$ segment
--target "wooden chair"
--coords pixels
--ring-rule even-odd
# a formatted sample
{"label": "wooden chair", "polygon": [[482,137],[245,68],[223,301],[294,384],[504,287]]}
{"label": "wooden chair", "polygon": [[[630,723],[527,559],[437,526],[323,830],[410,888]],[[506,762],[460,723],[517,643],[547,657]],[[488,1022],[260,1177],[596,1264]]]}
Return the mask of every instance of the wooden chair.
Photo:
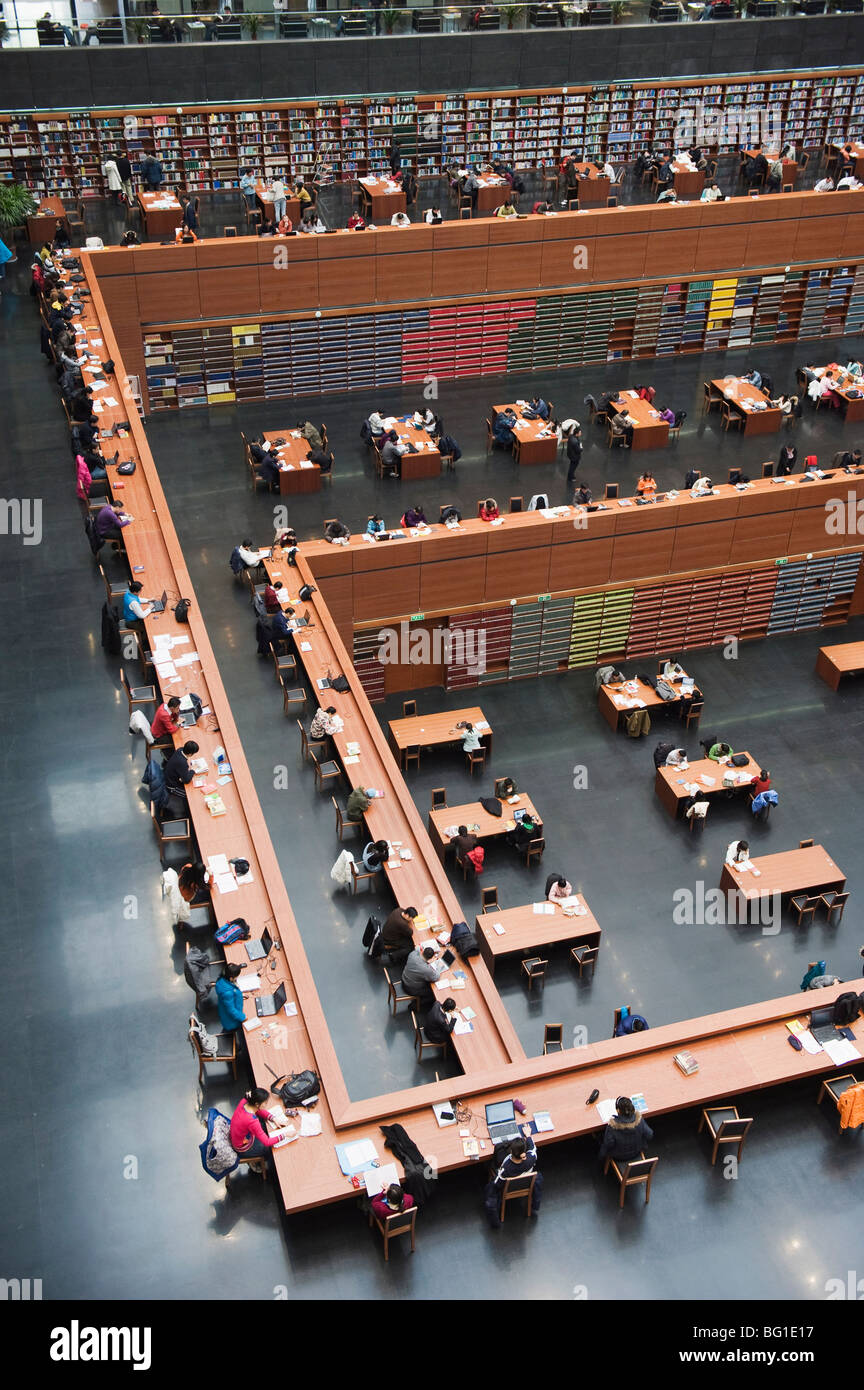
{"label": "wooden chair", "polygon": [[805,893],[790,897],[790,909],[796,913],[798,925],[802,925],[805,917],[812,923],[816,909],[822,899],[818,896],[810,897]]}
{"label": "wooden chair", "polygon": [[481,771],[485,769],[487,750],[485,745],[475,750],[466,751],[466,762],[470,775],[473,777],[475,769],[479,768]]}
{"label": "wooden chair", "polygon": [[436,788],[431,790],[431,810],[434,811],[440,809],[446,808],[447,804],[446,793],[446,788]]}
{"label": "wooden chair", "polygon": [[402,757],[402,768],[405,772],[412,766],[419,770],[420,764],[420,745],[412,745],[407,747],[403,750]]}
{"label": "wooden chair", "polygon": [[548,1055],[551,1051],[564,1051],[563,1034],[563,1023],[544,1024],[543,1056]]}
{"label": "wooden chair", "polygon": [[620,1023],[625,1010],[629,1013],[632,1012],[632,1006],[629,1004],[625,1006],[619,1006],[614,1010],[613,1019],[613,1030],[612,1037],[615,1038],[617,1033],[617,1029]]}
{"label": "wooden chair", "polygon": [[309,760],[310,748],[322,750],[327,748],[328,741],[326,737],[319,739],[312,739],[304,727],[301,721],[297,719],[296,723],[300,734],[301,750],[301,755],[304,761]]}
{"label": "wooden chair", "polygon": [[[817,1099],[817,1105],[821,1105],[826,1094],[830,1096],[836,1108],[839,1112],[839,1104],[841,1096],[851,1087],[859,1084],[859,1079],[851,1074],[845,1074],[838,1076],[834,1076],[823,1080]],[[842,1127],[838,1127],[842,1134]]]}
{"label": "wooden chair", "polygon": [[619,490],[619,483],[606,483],[604,495],[605,500],[614,500],[618,498]]}
{"label": "wooden chair", "polygon": [[509,500],[509,512],[514,513],[523,512],[524,500],[521,496],[519,497],[511,497]]}
{"label": "wooden chair", "polygon": [[807,838],[799,841],[799,847],[800,849],[812,847],[814,846],[814,838]]}
{"label": "wooden chair", "polygon": [[485,420],[486,430],[486,453],[489,454],[493,449],[496,442],[493,433],[492,423],[488,418]]}
{"label": "wooden chair", "polygon": [[338,763],[334,759],[320,762],[313,749],[310,748],[309,752],[315,773],[317,787],[319,791],[326,782],[342,777],[342,771]]}
{"label": "wooden chair", "polygon": [[615,431],[612,426],[609,420],[607,428],[607,448],[611,450],[614,447],[624,447],[626,440],[625,432],[623,430]]}
{"label": "wooden chair", "polygon": [[415,1253],[415,1227],[417,1208],[413,1207],[407,1211],[386,1216],[383,1220],[377,1217],[374,1212],[370,1211],[369,1220],[370,1227],[374,1224],[382,1235],[384,1242],[384,1252],[385,1262],[389,1261],[389,1244],[390,1240],[400,1235],[409,1234],[411,1241],[411,1253]]}
{"label": "wooden chair", "polygon": [[761,473],[762,478],[769,478],[773,476],[773,462],[768,461],[762,464]]}
{"label": "wooden chair", "polygon": [[722,401],[721,420],[724,430],[741,428],[743,426],[744,418],[742,414],[734,410],[728,401]]}
{"label": "wooden chair", "polygon": [[715,1166],[718,1150],[721,1144],[737,1144],[737,1159],[739,1163],[747,1135],[753,1122],[752,1118],[741,1118],[735,1106],[726,1107],[707,1107],[702,1109],[701,1116],[697,1131],[700,1134],[706,1126],[713,1141],[711,1164]]}
{"label": "wooden chair", "polygon": [[512,446],[512,453],[514,461],[517,465],[521,464],[521,440],[517,437],[515,437]]}
{"label": "wooden chair", "polygon": [[522,961],[521,966],[521,972],[527,979],[529,995],[532,991],[535,983],[545,984],[545,977],[548,961],[540,958],[533,957]]}
{"label": "wooden chair", "polygon": [[455,456],[452,454],[441,454],[442,471],[448,471],[455,472],[456,461],[455,460]]}
{"label": "wooden chair", "polygon": [[336,814],[336,828],[338,837],[341,843],[343,839],[343,834],[345,827],[363,829],[363,821],[348,819],[335,798],[331,794],[331,801]]}
{"label": "wooden chair", "polygon": [[532,863],[541,861],[545,848],[545,838],[540,837],[530,841],[528,845],[522,852],[526,867],[530,867]]}
{"label": "wooden chair", "polygon": [[682,705],[682,720],[685,724],[687,730],[693,724],[699,725],[704,707],[704,699],[693,699],[685,706]]}
{"label": "wooden chair", "polygon": [[307,695],[305,689],[301,687],[288,687],[282,684],[283,694],[283,711],[285,715],[290,717],[298,708],[302,708],[306,705]]}
{"label": "wooden chair", "polygon": [[365,880],[374,880],[380,871],[377,869],[367,869],[363,864],[362,859],[359,863],[353,859],[350,864],[351,880],[351,887],[352,895],[356,895],[359,883]]}
{"label": "wooden chair", "polygon": [[257,229],[261,222],[262,215],[260,209],[256,208],[250,208],[246,203],[244,210],[247,232],[252,228]]}
{"label": "wooden chair", "polygon": [[537,1172],[524,1175],[516,1175],[504,1180],[500,1190],[500,1221],[504,1222],[507,1203],[511,1201],[525,1201],[525,1217],[530,1218],[533,1195]]}
{"label": "wooden chair", "polygon": [[83,200],[79,200],[76,204],[76,208],[75,212],[64,209],[71,240],[76,234],[80,234],[82,238],[86,235],[86,223]]}
{"label": "wooden chair", "polygon": [[818,905],[825,908],[828,923],[832,922],[836,916],[838,921],[842,920],[844,909],[850,895],[849,891],[841,892],[831,891],[819,896]]}
{"label": "wooden chair", "polygon": [[415,1046],[418,1058],[421,1062],[426,1051],[436,1051],[443,1054],[448,1045],[447,1041],[443,1042],[432,1042],[426,1037],[424,1029],[420,1026],[417,1020],[416,1011],[412,1011],[411,1018],[414,1031]]}
{"label": "wooden chair", "polygon": [[291,655],[278,651],[273,648],[272,653],[275,673],[284,686],[286,676],[292,680],[297,680],[297,670],[296,659]]}
{"label": "wooden chair", "polygon": [[604,1176],[611,1167],[619,1182],[619,1209],[623,1208],[626,1192],[629,1187],[643,1184],[645,1188],[645,1205],[650,1201],[650,1191],[653,1172],[659,1160],[658,1157],[646,1158],[641,1152],[639,1158],[626,1163],[620,1163],[611,1157],[606,1160],[604,1167]]}
{"label": "wooden chair", "polygon": [[388,1003],[394,1017],[396,1018],[398,1006],[407,1002],[412,1009],[416,1009],[419,1001],[416,996],[409,994],[403,990],[401,980],[394,980],[385,966],[383,972],[388,991]]}
{"label": "wooden chair", "polygon": [[415,699],[411,699],[402,702],[402,718],[416,717],[417,713],[417,703]]}
{"label": "wooden chair", "polygon": [[484,914],[488,912],[502,910],[501,905],[498,899],[498,891],[496,885],[484,886],[481,890],[481,913]]}
{"label": "wooden chair", "polygon": [[229,226],[223,226],[223,237],[237,237],[238,234],[237,225],[231,225]]}
{"label": "wooden chair", "polygon": [[582,978],[585,968],[590,965],[593,978],[599,953],[599,946],[580,945],[571,948],[570,955],[572,961],[578,967],[580,979]]}
{"label": "wooden chair", "polygon": [[154,685],[144,685],[131,688],[125,669],[121,666],[120,671],[121,684],[127,696],[130,717],[134,707],[141,705],[153,704],[157,702],[157,692]]}
{"label": "wooden chair", "polygon": [[156,832],[159,849],[160,862],[164,869],[165,861],[164,851],[167,844],[191,844],[192,836],[190,821],[186,819],[176,819],[160,822],[153,803],[150,801],[150,809],[151,819]]}
{"label": "wooden chair", "polygon": [[223,1065],[227,1063],[231,1066],[233,1079],[237,1080],[237,1044],[235,1032],[222,1032],[215,1034],[219,1043],[216,1055],[211,1056],[202,1052],[199,1038],[193,1027],[195,1017],[190,1014],[188,1036],[193,1052],[198,1061],[198,1084],[203,1086],[206,1076],[206,1069],[208,1065],[218,1064]]}
{"label": "wooden chair", "polygon": [[708,413],[715,409],[721,408],[724,403],[723,398],[716,390],[710,381],[703,381],[703,413]]}

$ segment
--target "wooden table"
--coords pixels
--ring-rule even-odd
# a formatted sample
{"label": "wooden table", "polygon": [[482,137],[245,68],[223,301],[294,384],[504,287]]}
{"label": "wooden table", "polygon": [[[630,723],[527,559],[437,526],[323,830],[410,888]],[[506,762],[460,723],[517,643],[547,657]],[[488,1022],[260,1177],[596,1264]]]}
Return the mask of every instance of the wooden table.
{"label": "wooden table", "polygon": [[830,147],[834,154],[840,156],[841,159],[845,159],[845,153],[844,144],[849,143],[852,148],[852,159],[855,176],[859,178],[864,169],[864,142],[856,141],[850,141],[839,144],[832,144]]}
{"label": "wooden table", "polygon": [[406,419],[395,419],[387,426],[394,430],[403,442],[415,444],[417,453],[407,452],[401,456],[399,469],[401,479],[410,481],[440,476],[442,467],[440,450],[431,440],[426,428],[414,426],[410,417]]}
{"label": "wooden table", "polygon": [[[296,430],[268,431],[264,433],[264,438],[273,446],[271,451],[280,464],[280,494],[306,494],[319,492],[321,487],[321,472],[319,464],[306,461],[306,456],[311,447],[308,441]],[[277,447],[276,442],[279,438],[287,441],[282,445]]]}
{"label": "wooden table", "polygon": [[[612,185],[609,177],[602,173],[602,167],[588,162],[576,163],[580,176],[578,187],[578,199],[580,209],[590,206],[606,206]],[[588,177],[582,177],[587,171]],[[573,197],[572,190],[568,196]]]}
{"label": "wooden table", "polygon": [[636,422],[633,428],[632,450],[637,451],[664,446],[668,443],[669,429],[668,422],[659,418],[659,413],[650,402],[640,397],[634,389],[619,392],[619,402],[609,402],[609,410],[616,414],[627,412]]}
{"label": "wooden table", "polygon": [[[631,695],[624,691],[620,683],[601,685],[598,697],[598,705],[600,712],[613,731],[617,731],[623,724],[636,707],[626,706],[617,704],[617,698],[640,700],[652,713],[661,707],[677,714],[680,710],[680,702],[666,701],[649,685],[637,677],[632,677],[637,689]],[[677,677],[661,677],[673,688],[680,685],[687,674]],[[689,698],[682,695],[680,699]]]}
{"label": "wooden table", "polygon": [[864,671],[864,642],[852,642],[820,648],[815,669],[817,674],[834,690],[838,689],[842,676],[857,675]]}
{"label": "wooden table", "polygon": [[685,201],[694,201],[700,198],[705,185],[705,172],[697,169],[689,162],[678,160],[671,162],[671,167],[674,176],[673,185],[679,199]]}
{"label": "wooden table", "polygon": [[782,420],[782,412],[778,409],[767,408],[763,411],[753,411],[752,405],[759,402],[766,402],[765,393],[751,383],[733,376],[712,381],[711,386],[731,405],[740,413],[744,421],[743,430],[744,434],[758,435],[776,432],[780,427]]}
{"label": "wooden table", "polygon": [[[796,183],[799,170],[799,166],[795,160],[783,159],[782,164],[782,175],[781,186]],[[749,149],[744,152],[745,157],[755,158],[760,152],[764,155],[769,165],[779,158],[780,149],[768,150],[764,148],[760,151]]]}
{"label": "wooden table", "polygon": [[507,180],[500,176],[493,174],[475,174],[478,186],[476,209],[478,213],[492,213],[507,201],[511,192],[511,187]]}
{"label": "wooden table", "polygon": [[727,892],[738,892],[749,901],[779,893],[784,898],[803,892],[812,894],[829,890],[843,891],[847,878],[820,844],[803,849],[799,848],[753,859],[752,863],[761,872],[758,878],[748,871],[742,872],[724,862],[719,888]]}
{"label": "wooden table", "polygon": [[[275,221],[274,205],[275,201],[272,188],[259,179],[255,186],[256,197],[262,212]],[[303,211],[300,198],[286,195],[286,213],[295,228],[299,225]],[[311,203],[306,205],[312,207]]]}
{"label": "wooden table", "polygon": [[509,405],[493,405],[493,418],[507,410],[512,411],[522,423],[514,432],[517,441],[514,447],[514,456],[519,466],[530,466],[556,462],[558,447],[558,439],[554,431],[550,432],[548,422],[541,419],[525,419],[520,405],[513,403]]}
{"label": "wooden table", "polygon": [[370,215],[373,222],[377,223],[391,220],[394,213],[406,211],[406,195],[399,185],[395,184],[388,178],[369,178],[359,179],[360,184],[365,190],[371,200]]}
{"label": "wooden table", "polygon": [[410,747],[439,747],[461,742],[464,731],[455,729],[456,722],[465,721],[473,724],[488,752],[492,749],[492,729],[479,730],[478,725],[487,722],[480,707],[473,708],[405,717],[389,722],[389,740],[401,766],[405,750]]}
{"label": "wooden table", "polygon": [[[574,894],[586,911],[583,915],[567,916],[558,904],[547,904],[554,907],[554,913],[535,914],[533,903],[509,909],[503,909],[475,916],[476,934],[482,957],[493,976],[497,959],[505,955],[537,950],[563,943],[598,945],[602,931],[581,895]],[[501,936],[494,929],[497,924],[505,929]]]}
{"label": "wooden table", "polygon": [[68,233],[69,227],[67,216],[60,197],[41,198],[34,213],[27,218],[28,239],[32,245],[41,245],[46,242],[51,246],[55,234],[57,221],[60,220]]}
{"label": "wooden table", "polygon": [[847,422],[856,422],[864,420],[864,396],[858,397],[851,397],[847,394],[850,388],[863,389],[860,379],[855,378],[839,367],[839,363],[815,369],[820,377],[829,369],[834,371],[835,384],[832,388],[833,393],[841,403],[842,412]]}
{"label": "wooden table", "polygon": [[138,197],[144,223],[146,240],[160,240],[174,235],[177,227],[182,223],[183,209],[177,197],[167,189],[159,192],[141,192]]}
{"label": "wooden table", "polygon": [[[538,826],[537,837],[542,836],[541,822],[531,800],[525,793],[520,793],[518,801],[511,806],[505,801],[501,801],[502,814],[499,818],[486,811],[479,801],[429,812],[428,817],[429,836],[440,859],[444,860],[450,841],[446,831],[449,826],[467,825],[473,834],[481,841],[493,839],[504,835],[514,828],[511,822],[513,811],[521,809],[529,812]],[[470,825],[478,825],[479,829],[472,831]]]}
{"label": "wooden table", "polygon": [[[657,768],[655,776],[655,793],[673,818],[677,817],[682,804],[691,794],[682,783],[697,784],[699,789],[698,795],[709,800],[723,793],[730,792],[738,793],[749,789],[749,782],[733,788],[723,787],[723,780],[728,764],[706,758],[690,762],[686,770],[676,766]],[[758,777],[761,767],[748,752],[746,765],[729,769],[737,774],[749,773],[752,779]],[[706,786],[699,781],[702,775],[714,778],[714,786]]]}

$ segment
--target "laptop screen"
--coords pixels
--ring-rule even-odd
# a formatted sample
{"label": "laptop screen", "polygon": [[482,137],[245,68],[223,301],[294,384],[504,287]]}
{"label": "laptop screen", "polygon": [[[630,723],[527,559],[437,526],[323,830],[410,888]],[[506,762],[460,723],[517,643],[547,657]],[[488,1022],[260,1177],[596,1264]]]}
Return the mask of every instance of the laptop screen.
{"label": "laptop screen", "polygon": [[488,1104],[485,1107],[487,1126],[515,1119],[515,1113],[514,1106],[512,1101],[502,1101]]}
{"label": "laptop screen", "polygon": [[265,954],[269,954],[273,941],[267,928],[265,927],[260,938],[260,943],[264,950]]}
{"label": "laptop screen", "polygon": [[273,998],[277,1013],[282,1009],[286,1001],[287,993],[284,981],[274,993]]}
{"label": "laptop screen", "polygon": [[834,1011],[833,1006],[817,1008],[811,1011],[810,1024],[810,1029],[820,1027],[833,1026],[834,1018]]}

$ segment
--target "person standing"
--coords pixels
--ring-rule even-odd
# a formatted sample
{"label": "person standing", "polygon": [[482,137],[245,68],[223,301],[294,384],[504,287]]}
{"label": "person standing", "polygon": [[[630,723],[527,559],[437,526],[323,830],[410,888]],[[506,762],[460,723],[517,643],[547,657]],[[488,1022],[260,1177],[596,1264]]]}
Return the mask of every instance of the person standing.
{"label": "person standing", "polygon": [[114,156],[114,161],[128,205],[132,205],[134,198],[132,182],[132,168],[128,158],[124,153],[119,153]]}
{"label": "person standing", "polygon": [[567,483],[571,484],[575,481],[576,471],[581,461],[583,444],[581,428],[577,425],[571,432],[567,441],[567,450],[568,466]]}
{"label": "person standing", "polygon": [[281,177],[277,176],[272,182],[273,208],[273,214],[275,222],[279,222],[285,217],[287,208],[286,193],[286,187]]}

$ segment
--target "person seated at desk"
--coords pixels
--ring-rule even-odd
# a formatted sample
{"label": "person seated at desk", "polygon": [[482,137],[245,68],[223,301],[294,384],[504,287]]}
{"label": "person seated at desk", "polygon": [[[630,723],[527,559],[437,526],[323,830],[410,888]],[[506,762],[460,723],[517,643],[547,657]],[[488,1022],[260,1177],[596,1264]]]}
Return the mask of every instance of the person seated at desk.
{"label": "person seated at desk", "polygon": [[506,833],[505,838],[506,843],[521,853],[526,849],[532,840],[542,835],[542,830],[539,826],[539,822],[535,821],[527,814],[517,821],[513,830]]}
{"label": "person seated at desk", "polygon": [[751,784],[751,789],[756,796],[771,788],[771,779],[767,769],[761,769],[758,776]]}
{"label": "person seated at desk", "polygon": [[749,382],[757,388],[761,388],[763,379],[760,373],[754,368],[749,368],[746,372],[741,375],[741,381]]}
{"label": "person seated at desk", "polygon": [[367,844],[362,853],[362,864],[368,870],[378,870],[387,862],[390,856],[390,849],[388,840],[381,839]]}
{"label": "person seated at desk", "polygon": [[122,247],[133,247],[141,244],[137,232],[131,228],[125,232],[119,244]]}
{"label": "person seated at desk", "polygon": [[725,196],[714,180],[710,180],[705,186],[700,196],[700,201],[710,202],[725,200]]}
{"label": "person seated at desk", "polygon": [[424,215],[424,222],[430,225],[439,225],[444,221],[440,209],[436,206],[431,207],[433,208],[428,209]]}
{"label": "person seated at desk", "polygon": [[517,209],[511,197],[496,209],[494,215],[499,218],[505,218],[512,217],[517,215]]}
{"label": "person seated at desk", "polygon": [[783,161],[778,157],[768,163],[765,183],[767,187],[776,190],[781,187],[783,180]]}
{"label": "person seated at desk", "polygon": [[813,191],[817,193],[822,193],[830,191],[834,191],[834,185],[833,180],[829,177],[825,176],[814,185]]}
{"label": "person seated at desk", "polygon": [[860,190],[864,185],[850,172],[841,177],[838,181],[836,187],[837,191],[847,189],[856,190]]}
{"label": "person seated at desk", "polygon": [[531,207],[532,214],[546,214],[553,213],[555,210],[552,204],[545,200],[539,200]]}
{"label": "person seated at desk", "polygon": [[550,413],[548,404],[540,396],[534,396],[529,404],[523,411],[523,418],[530,419],[535,419],[539,418],[548,421]]}
{"label": "person seated at desk", "polygon": [[791,415],[797,402],[797,397],[789,397],[782,394],[775,398],[768,397],[768,406],[773,409],[778,409],[785,418]]}
{"label": "person seated at desk", "polygon": [[151,724],[151,733],[155,741],[172,736],[180,727],[180,698],[172,695],[167,702],[163,702],[157,709]]}
{"label": "person seated at desk", "polygon": [[[250,453],[256,466],[256,475],[266,482],[269,488],[275,491],[278,486],[280,470],[277,454],[270,451],[269,441],[260,446],[250,445]],[[255,453],[256,447],[260,457]]]}
{"label": "person seated at desk", "polygon": [[410,528],[428,525],[422,506],[413,506],[406,509],[401,519],[400,525]]}
{"label": "person seated at desk", "polygon": [[167,792],[186,797],[185,786],[192,781],[194,774],[189,764],[188,758],[195,756],[199,750],[199,745],[193,740],[189,740],[180,747],[174,750],[164,764],[163,773]]}
{"label": "person seated at desk", "polygon": [[58,219],[56,221],[52,247],[53,250],[62,252],[69,248],[71,244],[69,234],[62,220]]}
{"label": "person seated at desk", "polygon": [[175,236],[175,244],[191,245],[198,241],[198,237],[192,230],[187,227],[181,227],[176,229]]}
{"label": "person seated at desk", "polygon": [[130,514],[126,513],[121,503],[107,504],[98,511],[93,523],[98,536],[104,540],[119,539],[122,534],[122,529],[131,523],[134,519]]}
{"label": "person seated at desk", "polygon": [[769,170],[768,162],[762,150],[761,144],[757,144],[754,148],[756,153],[746,158],[743,171],[745,185],[748,189],[757,186],[760,182],[764,182]]}
{"label": "person seated at desk", "polygon": [[122,614],[124,621],[129,624],[142,622],[152,611],[152,606],[143,604],[140,597],[143,587],[141,582],[134,580],[130,580],[125,595],[124,593]]}
{"label": "person seated at desk", "polygon": [[244,539],[237,548],[238,555],[244,566],[248,569],[257,569],[261,564],[262,559],[269,553],[267,550],[257,550],[252,548],[252,542],[248,539]]}
{"label": "person seated at desk", "polygon": [[401,459],[404,453],[408,452],[408,446],[401,440],[396,431],[391,429],[387,434],[381,450],[382,465],[389,470],[389,476],[399,477],[401,473]]}
{"label": "person seated at desk", "polygon": [[346,526],[337,518],[332,521],[325,527],[324,538],[330,542],[339,541],[347,541],[350,537],[350,532]]}
{"label": "person seated at desk", "polygon": [[835,388],[838,384],[833,369],[825,369],[823,376],[810,384],[808,388],[808,393],[814,401],[824,398],[828,398],[830,404],[833,409],[842,409],[841,399],[835,394]]}
{"label": "person seated at desk", "polygon": [[456,1025],[456,1004],[454,998],[448,997],[441,1002],[435,1001],[429,1011],[422,1018],[421,1025],[427,1039],[431,1042],[441,1044],[448,1040]]}
{"label": "person seated at desk", "polygon": [[393,966],[402,966],[414,950],[413,923],[418,914],[415,907],[402,908],[396,907],[388,916],[383,924],[379,941],[380,951],[389,954]]}
{"label": "person seated at desk", "polygon": [[632,1099],[628,1096],[621,1096],[616,1101],[616,1111],[607,1125],[600,1145],[599,1156],[600,1160],[611,1159],[619,1163],[625,1163],[637,1159],[646,1146],[653,1139],[653,1132],[647,1123],[642,1113],[637,1111]]}
{"label": "person seated at desk", "polygon": [[366,529],[366,533],[373,536],[384,533],[386,528],[382,517],[376,514],[369,518]]}
{"label": "person seated at desk", "polygon": [[797,459],[797,449],[795,446],[787,445],[781,448],[776,470],[776,477],[787,476],[793,472]]}
{"label": "person seated at desk", "polygon": [[386,433],[386,428],[383,417],[379,411],[373,411],[368,418],[367,422],[373,439],[379,439]]}
{"label": "person seated at desk", "polygon": [[219,979],[215,982],[214,991],[221,1025],[224,1032],[237,1034],[238,1038],[242,1038],[245,1015],[242,992],[235,982],[242,972],[242,965],[226,961]]}
{"label": "person seated at desk", "polygon": [[406,212],[398,211],[391,216],[391,226],[403,227],[412,225]]}
{"label": "person seated at desk", "polygon": [[348,230],[366,230],[366,222],[359,212],[354,211],[349,217],[346,225]]}
{"label": "person seated at desk", "polygon": [[331,473],[334,461],[334,453],[331,451],[327,452],[322,448],[312,448],[306,455],[306,461],[318,465],[321,475]]}
{"label": "person seated at desk", "polygon": [[846,365],[846,371],[852,376],[858,378],[864,375],[864,367],[862,367],[862,362],[858,359],[851,359]]}
{"label": "person seated at desk", "polygon": [[303,213],[297,232],[304,234],[320,234],[326,232],[326,228],[324,224],[318,216],[314,209],[310,209]]}
{"label": "person seated at desk", "polygon": [[269,212],[264,214],[257,228],[257,235],[260,237],[275,237],[277,233],[277,228],[272,216]]}
{"label": "person seated at desk", "polygon": [[492,431],[494,441],[511,448],[517,438],[514,432],[517,421],[515,413],[509,407],[503,411],[497,414],[493,423]]}
{"label": "person seated at desk", "polygon": [[673,748],[667,755],[665,759],[664,766],[677,767],[681,767],[685,768],[689,765],[686,750],[683,748]]}
{"label": "person seated at desk", "polygon": [[625,441],[624,448],[631,448],[632,444],[634,427],[638,423],[626,410],[609,415],[609,423],[613,436],[623,436]]}
{"label": "person seated at desk", "polygon": [[726,742],[716,741],[708,748],[707,757],[712,760],[720,762],[729,759],[732,755],[731,747]]}
{"label": "person seated at desk", "polygon": [[648,500],[653,500],[656,495],[657,487],[656,480],[650,470],[646,469],[642,474],[637,482],[636,489],[638,495]]}
{"label": "person seated at desk", "polygon": [[282,606],[280,600],[280,595],[284,595],[284,590],[282,580],[275,580],[272,584],[268,583],[263,590],[262,594],[265,610],[270,615],[281,611]]}
{"label": "person seated at desk", "polygon": [[436,952],[430,945],[423,948],[417,947],[410,951],[402,969],[402,986],[405,993],[430,1006],[435,1001],[432,985],[439,977],[444,966],[432,963],[436,961]]}
{"label": "person seated at desk", "polygon": [[711,495],[713,491],[712,483],[709,477],[702,476],[697,478],[690,488],[690,493],[691,497],[696,498]]}
{"label": "person seated at desk", "polygon": [[505,1157],[487,1186],[484,1199],[484,1206],[491,1229],[499,1229],[502,1223],[500,1217],[501,1194],[508,1178],[534,1175],[535,1179],[531,1204],[531,1216],[538,1216],[542,1199],[543,1183],[542,1175],[537,1171],[537,1151],[530,1127],[527,1123],[521,1128],[525,1138],[513,1140]]}
{"label": "person seated at desk", "polygon": [[670,187],[661,192],[656,200],[658,204],[663,203],[672,203],[677,202],[677,193],[674,188]]}
{"label": "person seated at desk", "polygon": [[411,1211],[416,1205],[414,1198],[398,1183],[391,1183],[387,1189],[386,1194],[379,1194],[371,1199],[371,1208],[376,1217],[382,1222],[388,1217],[403,1212]]}
{"label": "person seated at desk", "polygon": [[310,724],[309,737],[315,740],[333,736],[342,730],[344,723],[334,706],[319,707]]}
{"label": "person seated at desk", "polygon": [[479,735],[471,722],[467,722],[463,725],[462,742],[462,749],[466,752],[472,752],[481,748],[481,740]]}
{"label": "person seated at desk", "polygon": [[751,871],[759,877],[759,871],[755,869],[750,858],[750,850],[749,841],[743,840],[732,840],[726,850],[725,863],[741,871]]}
{"label": "person seated at desk", "polygon": [[239,182],[239,188],[244,198],[248,209],[255,210],[257,202],[256,179],[251,169],[247,168],[243,173]]}
{"label": "person seated at desk", "polygon": [[556,902],[571,897],[573,892],[571,885],[562,874],[552,874],[546,880],[546,897],[549,902]]}
{"label": "person seated at desk", "polygon": [[310,207],[314,200],[308,189],[305,185],[303,177],[298,175],[290,189],[291,196],[299,200],[301,204],[301,209],[305,209]]}
{"label": "person seated at desk", "polygon": [[591,504],[592,500],[592,493],[589,487],[585,484],[581,484],[574,494],[574,505],[581,506],[587,506]]}
{"label": "person seated at desk", "polygon": [[481,504],[479,512],[480,519],[487,521],[497,520],[500,514],[497,502],[494,498],[487,498]]}
{"label": "person seated at desk", "polygon": [[239,1156],[247,1159],[252,1158],[262,1159],[273,1146],[278,1142],[277,1137],[268,1135],[262,1127],[261,1120],[273,1121],[272,1113],[263,1107],[269,1093],[264,1088],[254,1087],[247,1092],[233,1113],[230,1124],[229,1135],[231,1144]]}
{"label": "person seated at desk", "polygon": [[657,180],[658,186],[662,189],[670,187],[673,183],[674,179],[674,173],[671,166],[671,155],[668,153],[661,157],[659,164],[657,166]]}
{"label": "person seated at desk", "polygon": [[416,410],[412,418],[412,423],[418,428],[423,428],[429,431],[433,431],[438,423],[436,415],[428,406],[424,411]]}
{"label": "person seated at desk", "polygon": [[451,839],[450,844],[454,851],[457,865],[462,865],[470,851],[476,848],[479,842],[476,836],[468,832],[467,826],[461,824],[458,828],[458,834]]}
{"label": "person seated at desk", "polygon": [[678,679],[684,677],[686,673],[683,667],[678,663],[671,659],[667,659],[664,663],[662,674],[663,678],[667,680],[672,679]]}
{"label": "person seated at desk", "polygon": [[840,461],[840,466],[847,472],[860,470],[862,466],[862,450],[860,448],[853,450],[844,452]]}
{"label": "person seated at desk", "polygon": [[667,423],[671,426],[674,426],[675,420],[675,414],[668,406],[658,412],[659,418]]}

